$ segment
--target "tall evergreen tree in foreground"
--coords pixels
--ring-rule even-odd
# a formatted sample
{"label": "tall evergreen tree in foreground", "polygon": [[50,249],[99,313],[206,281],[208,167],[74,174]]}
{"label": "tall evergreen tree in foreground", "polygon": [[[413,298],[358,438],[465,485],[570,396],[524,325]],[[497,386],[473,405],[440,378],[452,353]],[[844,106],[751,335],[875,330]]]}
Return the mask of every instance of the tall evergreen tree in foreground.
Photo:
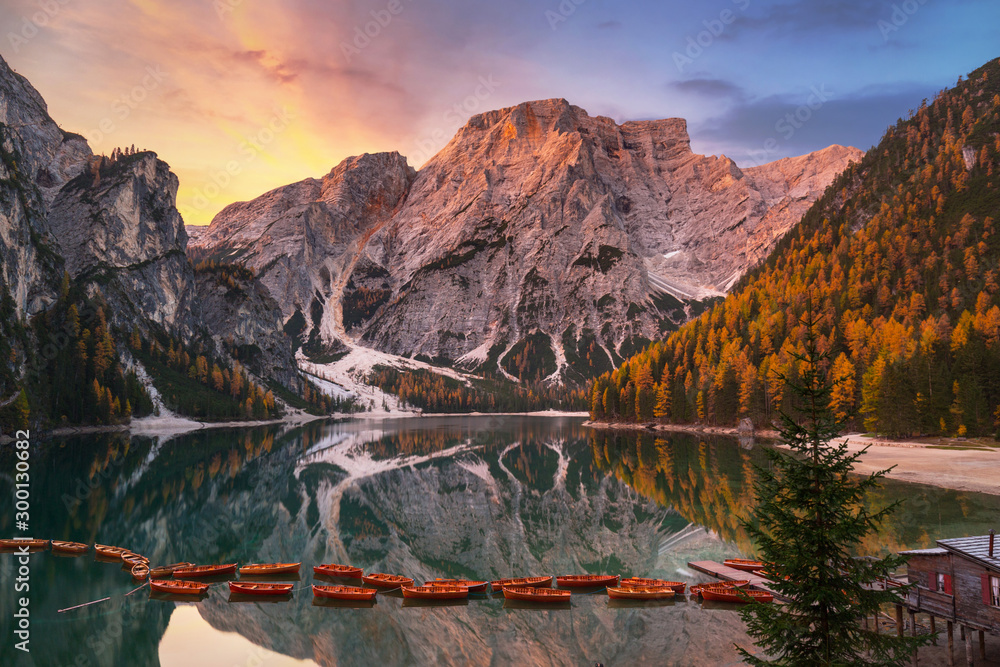
{"label": "tall evergreen tree in foreground", "polygon": [[897,590],[875,590],[870,586],[904,564],[906,559],[894,554],[881,559],[855,559],[857,546],[897,509],[898,503],[872,513],[863,506],[868,492],[878,487],[888,470],[861,477],[850,475],[862,453],[849,454],[846,441],[833,443],[840,426],[829,406],[833,387],[825,375],[831,356],[820,352],[812,308],[808,308],[802,323],[807,329],[803,354],[795,355],[802,368],[801,381],[784,378],[788,390],[796,398],[797,418],[782,413],[781,440],[792,452],[768,449],[769,469],[758,468],[754,491],[758,504],[754,516],[743,521],[756,545],[778,592],[791,600],[783,604],[750,604],[740,612],[756,645],[770,657],[757,658],[741,647],[737,648],[750,665],[822,666],[845,665],[903,665],[915,649],[929,641],[929,637],[897,637],[862,628],[862,619],[877,614],[881,606],[901,602]]}

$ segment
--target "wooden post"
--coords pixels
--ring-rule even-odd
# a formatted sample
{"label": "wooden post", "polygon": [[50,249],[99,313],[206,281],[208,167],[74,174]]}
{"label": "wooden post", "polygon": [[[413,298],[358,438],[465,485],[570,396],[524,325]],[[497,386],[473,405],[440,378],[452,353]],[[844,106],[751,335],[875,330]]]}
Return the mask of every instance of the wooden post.
{"label": "wooden post", "polygon": [[974,660],[972,638],[972,629],[968,628],[965,632],[966,655],[968,667],[973,667],[975,663]]}
{"label": "wooden post", "polygon": [[904,632],[903,609],[902,605],[896,605],[896,631],[898,637],[904,637]]}
{"label": "wooden post", "polygon": [[948,655],[948,663],[949,667],[954,667],[955,664],[954,659],[954,633],[953,622],[949,620],[947,623]]}
{"label": "wooden post", "polygon": [[[916,621],[916,615],[913,610],[909,610],[909,618],[912,637],[917,637],[918,633]],[[914,649],[912,657],[912,663],[913,667],[918,667],[918,650]]]}
{"label": "wooden post", "polygon": [[979,639],[980,659],[985,661],[986,657],[985,637],[985,633],[983,630],[979,630]]}
{"label": "wooden post", "polygon": [[930,629],[932,640],[933,645],[937,646],[937,641],[936,618],[932,615],[930,615]]}

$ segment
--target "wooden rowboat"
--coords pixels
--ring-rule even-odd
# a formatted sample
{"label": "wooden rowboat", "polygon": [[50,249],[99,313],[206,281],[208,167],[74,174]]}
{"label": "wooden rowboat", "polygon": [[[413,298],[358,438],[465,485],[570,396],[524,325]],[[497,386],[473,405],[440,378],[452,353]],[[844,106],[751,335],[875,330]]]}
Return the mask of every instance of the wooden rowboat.
{"label": "wooden rowboat", "polygon": [[755,601],[765,603],[773,602],[773,596],[769,593],[762,591],[750,591],[733,588],[707,588],[701,590],[701,595],[704,600],[711,601],[745,603]]}
{"label": "wooden rowboat", "polygon": [[20,549],[24,548],[31,549],[43,549],[49,546],[49,540],[37,539],[19,539],[14,538],[10,539],[0,539],[0,548],[7,549]]}
{"label": "wooden rowboat", "polygon": [[273,564],[256,564],[246,565],[239,568],[239,575],[256,576],[299,573],[301,563],[275,563]]}
{"label": "wooden rowboat", "polygon": [[119,547],[99,544],[95,544],[94,548],[97,555],[107,558],[121,559],[123,554],[129,550]]}
{"label": "wooden rowboat", "polygon": [[358,601],[369,601],[374,600],[378,590],[369,588],[341,586],[312,585],[314,597],[339,600]]}
{"label": "wooden rowboat", "polygon": [[237,564],[231,564],[185,567],[174,570],[173,575],[176,578],[207,577],[232,574],[236,572]]}
{"label": "wooden rowboat", "polygon": [[570,588],[577,587],[603,587],[617,585],[619,581],[619,575],[565,575],[556,577],[556,582],[558,586]]}
{"label": "wooden rowboat", "polygon": [[515,587],[548,588],[552,586],[553,576],[541,577],[513,578],[494,580],[490,582],[494,591],[499,591],[508,586]]}
{"label": "wooden rowboat", "polygon": [[369,585],[384,588],[397,588],[405,586],[413,586],[414,582],[413,579],[398,575],[379,573],[373,573],[362,577],[363,582]]}
{"label": "wooden rowboat", "polygon": [[51,545],[52,551],[60,553],[82,554],[89,550],[89,545],[83,543],[52,540]]}
{"label": "wooden rowboat", "polygon": [[158,580],[154,579],[150,581],[150,587],[152,591],[177,595],[200,595],[207,591],[210,585],[205,583],[185,581],[176,581]]}
{"label": "wooden rowboat", "polygon": [[726,559],[723,564],[725,566],[749,572],[754,572],[762,569],[766,566],[763,562],[754,560],[742,559]]}
{"label": "wooden rowboat", "polygon": [[670,587],[676,594],[683,595],[688,585],[684,582],[669,581],[660,579],[643,578],[634,577],[622,579],[619,584],[622,587]]}
{"label": "wooden rowboat", "polygon": [[141,556],[135,555],[122,556],[123,563],[126,569],[130,569],[135,566],[141,564],[148,566],[149,562],[147,558]]}
{"label": "wooden rowboat", "polygon": [[547,588],[542,588],[518,586],[509,586],[502,589],[503,593],[505,599],[526,602],[534,602],[549,603],[568,602],[572,596],[570,591]]}
{"label": "wooden rowboat", "polygon": [[645,600],[653,600],[672,599],[675,595],[674,589],[667,587],[650,587],[628,586],[622,586],[620,587],[608,587],[607,591],[609,598],[614,599]]}
{"label": "wooden rowboat", "polygon": [[289,594],[292,590],[295,584],[263,583],[256,583],[229,581],[229,587],[231,592],[240,594],[251,595],[262,595],[275,596]]}
{"label": "wooden rowboat", "polygon": [[363,575],[362,568],[336,564],[321,564],[323,565],[314,566],[313,570],[315,575],[322,575],[330,577],[362,579]]}
{"label": "wooden rowboat", "polygon": [[187,562],[182,562],[165,566],[160,566],[150,569],[150,576],[155,579],[162,579],[171,576],[175,570],[188,567],[193,567],[193,563]]}
{"label": "wooden rowboat", "polygon": [[477,581],[458,579],[437,579],[426,582],[426,586],[460,586],[468,588],[470,593],[485,593],[490,582],[485,581]]}
{"label": "wooden rowboat", "polygon": [[738,581],[710,582],[708,583],[692,585],[689,589],[690,594],[694,596],[700,596],[703,590],[710,589],[719,589],[723,590],[727,589],[742,588],[748,586],[750,582],[747,580],[740,580]]}
{"label": "wooden rowboat", "polygon": [[149,566],[143,563],[139,563],[131,568],[131,572],[132,578],[136,581],[143,581],[147,579],[150,573]]}
{"label": "wooden rowboat", "polygon": [[438,600],[451,600],[468,598],[469,594],[469,588],[462,586],[427,585],[414,587],[402,586],[403,597],[411,599]]}

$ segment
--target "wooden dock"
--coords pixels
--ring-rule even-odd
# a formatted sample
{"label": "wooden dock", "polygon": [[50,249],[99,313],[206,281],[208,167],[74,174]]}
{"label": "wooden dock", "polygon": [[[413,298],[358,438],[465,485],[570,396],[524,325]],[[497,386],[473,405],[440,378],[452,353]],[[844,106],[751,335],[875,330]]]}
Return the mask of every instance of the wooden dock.
{"label": "wooden dock", "polygon": [[687,563],[689,567],[695,570],[714,577],[723,581],[749,580],[751,589],[764,591],[773,595],[777,599],[784,600],[788,599],[773,589],[772,581],[755,573],[732,568],[714,561],[695,561]]}

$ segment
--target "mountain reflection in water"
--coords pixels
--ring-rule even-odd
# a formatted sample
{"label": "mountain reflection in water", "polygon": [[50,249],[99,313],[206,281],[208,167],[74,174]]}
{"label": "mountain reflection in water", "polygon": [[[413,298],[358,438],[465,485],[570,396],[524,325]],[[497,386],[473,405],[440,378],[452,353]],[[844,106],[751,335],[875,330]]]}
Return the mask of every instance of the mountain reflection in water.
{"label": "mountain reflection in water", "polygon": [[[161,440],[108,433],[38,442],[32,454],[32,530],[37,536],[121,545],[143,554],[157,564],[186,560],[199,563],[303,561],[302,576],[290,601],[276,604],[232,602],[222,585],[191,606],[150,599],[145,590],[123,598],[135,586],[119,566],[44,553],[31,557],[32,654],[13,650],[15,556],[0,556],[0,665],[128,665],[269,664],[509,664],[573,665],[585,663],[707,665],[738,664],[731,643],[748,643],[734,609],[705,609],[687,600],[652,606],[610,605],[604,593],[575,596],[570,609],[517,609],[498,599],[475,599],[460,607],[403,606],[401,597],[381,596],[372,608],[329,608],[313,604],[311,566],[323,562],[347,562],[372,571],[399,572],[421,581],[437,577],[486,579],[518,575],[606,572],[698,581],[685,565],[689,560],[749,554],[750,546],[738,519],[751,509],[753,466],[766,463],[759,449],[743,449],[732,439],[595,432],[568,418],[470,417],[311,424],[301,428],[272,427],[207,431]],[[997,513],[1000,498],[889,482],[872,502],[879,505],[904,497],[909,500],[892,524],[866,550],[927,546],[934,538],[982,532]],[[0,491],[0,535],[13,535],[12,489]],[[56,610],[105,597],[110,601],[62,614]],[[0,452],[0,472],[14,469],[12,452]]]}

